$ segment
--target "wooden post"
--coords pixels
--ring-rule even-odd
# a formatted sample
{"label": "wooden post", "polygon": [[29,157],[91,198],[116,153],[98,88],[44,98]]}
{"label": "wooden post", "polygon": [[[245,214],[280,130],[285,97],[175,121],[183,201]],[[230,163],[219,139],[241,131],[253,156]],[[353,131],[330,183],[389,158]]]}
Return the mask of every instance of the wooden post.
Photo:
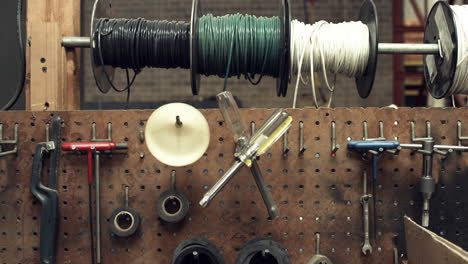
{"label": "wooden post", "polygon": [[37,0],[28,2],[27,7],[27,55],[26,106],[27,110],[39,111],[44,110],[76,110],[80,109],[80,55],[79,49],[66,49],[61,46],[61,40],[63,36],[80,36],[80,0]]}

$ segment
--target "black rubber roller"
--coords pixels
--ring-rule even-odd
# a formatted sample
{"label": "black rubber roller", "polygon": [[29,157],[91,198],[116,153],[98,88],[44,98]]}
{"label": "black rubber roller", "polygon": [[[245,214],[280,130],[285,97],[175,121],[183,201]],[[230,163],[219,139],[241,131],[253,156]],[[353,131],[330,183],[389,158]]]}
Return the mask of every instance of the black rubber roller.
{"label": "black rubber roller", "polygon": [[117,236],[122,237],[127,237],[132,235],[138,230],[140,223],[140,217],[138,213],[132,208],[127,206],[123,206],[113,211],[109,221],[111,228],[112,232]]}
{"label": "black rubber roller", "polygon": [[174,253],[171,264],[189,264],[193,263],[210,264],[224,264],[224,260],[218,248],[208,240],[201,238],[194,238],[185,241],[178,245],[174,251]]}
{"label": "black rubber roller", "polygon": [[236,264],[290,264],[290,258],[288,254],[287,249],[280,244],[276,242],[269,239],[265,239],[259,238],[260,239],[255,239],[248,242],[246,244],[240,251],[239,255],[237,259]]}
{"label": "black rubber roller", "polygon": [[189,201],[183,193],[173,189],[163,192],[157,202],[157,210],[160,218],[164,221],[171,223],[175,223],[179,222],[183,220],[187,214],[189,210]]}

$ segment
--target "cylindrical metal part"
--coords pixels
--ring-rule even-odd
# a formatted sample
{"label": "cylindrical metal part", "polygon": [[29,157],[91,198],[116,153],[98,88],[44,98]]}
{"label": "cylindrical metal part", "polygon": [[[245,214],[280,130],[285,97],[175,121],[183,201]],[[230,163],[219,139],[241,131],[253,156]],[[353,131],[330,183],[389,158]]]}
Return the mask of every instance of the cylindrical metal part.
{"label": "cylindrical metal part", "polygon": [[467,152],[468,150],[468,146],[464,146],[446,145],[434,145],[434,148],[440,150],[450,150],[450,149],[454,151],[458,151]]}
{"label": "cylindrical metal part", "polygon": [[422,216],[422,220],[421,225],[424,227],[428,227],[429,225],[429,201],[428,199],[424,199],[423,204]]}
{"label": "cylindrical metal part", "polygon": [[433,177],[421,177],[420,180],[420,190],[423,194],[423,198],[426,199],[430,199],[432,194],[435,190],[435,181]]}
{"label": "cylindrical metal part", "polygon": [[432,161],[434,145],[434,140],[427,140],[423,142],[423,151],[425,151],[425,153],[423,155],[423,178],[432,178]]}
{"label": "cylindrical metal part", "polygon": [[84,37],[71,36],[67,37],[63,37],[62,40],[62,46],[66,48],[90,48],[91,46],[91,38],[89,37]]}
{"label": "cylindrical metal part", "polygon": [[440,54],[439,44],[425,44],[407,43],[409,44],[403,43],[378,43],[378,53],[381,54]]}

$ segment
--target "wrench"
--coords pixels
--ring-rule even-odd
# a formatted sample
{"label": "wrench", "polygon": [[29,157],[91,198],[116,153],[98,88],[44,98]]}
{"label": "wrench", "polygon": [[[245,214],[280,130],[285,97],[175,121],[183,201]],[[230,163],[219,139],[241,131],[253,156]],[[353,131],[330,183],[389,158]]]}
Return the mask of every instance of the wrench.
{"label": "wrench", "polygon": [[362,247],[362,251],[364,255],[367,255],[367,253],[371,254],[372,252],[372,245],[371,247],[369,236],[370,238],[369,231],[369,200],[372,196],[373,195],[367,193],[367,173],[365,170],[363,173],[363,194],[361,197],[360,201],[363,206],[364,226],[365,239]]}

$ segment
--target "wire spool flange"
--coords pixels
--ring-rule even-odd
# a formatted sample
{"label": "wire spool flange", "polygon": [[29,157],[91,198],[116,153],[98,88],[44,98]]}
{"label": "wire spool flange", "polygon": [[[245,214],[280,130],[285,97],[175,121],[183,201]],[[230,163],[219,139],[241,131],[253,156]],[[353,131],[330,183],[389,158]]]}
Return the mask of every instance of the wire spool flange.
{"label": "wire spool flange", "polygon": [[111,89],[111,85],[110,81],[112,81],[114,77],[115,69],[111,66],[103,64],[103,61],[99,51],[98,43],[99,43],[98,39],[99,35],[96,27],[96,23],[99,18],[103,18],[110,17],[111,4],[111,0],[95,0],[92,11],[90,24],[90,28],[91,52],[90,51],[91,59],[92,69],[96,84],[99,90],[103,93],[107,93]]}
{"label": "wire spool flange", "polygon": [[453,85],[455,74],[457,68],[458,54],[458,39],[453,12],[449,4],[444,1],[438,1],[432,8],[428,16],[425,27],[424,38],[424,43],[436,43],[440,45],[441,51],[442,54],[432,54],[424,56],[424,71],[425,79],[427,84],[428,90],[433,97],[439,99],[450,95],[449,91]]}
{"label": "wire spool flange", "polygon": [[279,67],[279,75],[277,79],[277,95],[285,97],[286,96],[289,82],[290,71],[291,65],[290,55],[291,43],[291,16],[289,0],[282,0],[281,3],[280,15],[281,27],[280,29],[282,48]]}
{"label": "wire spool flange", "polygon": [[378,44],[379,40],[378,21],[378,15],[377,10],[375,4],[373,0],[364,0],[361,6],[359,14],[359,19],[362,23],[366,24],[369,30],[369,55],[368,60],[367,67],[363,75],[356,78],[356,83],[358,92],[361,98],[367,98],[371,92],[375,78],[377,65],[378,55]]}

